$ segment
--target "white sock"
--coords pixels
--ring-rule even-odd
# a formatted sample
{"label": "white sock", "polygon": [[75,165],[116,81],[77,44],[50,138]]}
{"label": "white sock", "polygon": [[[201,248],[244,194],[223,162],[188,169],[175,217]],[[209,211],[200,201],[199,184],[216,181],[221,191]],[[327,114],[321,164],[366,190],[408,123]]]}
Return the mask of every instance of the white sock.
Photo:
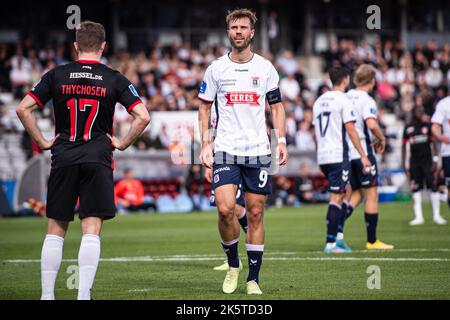
{"label": "white sock", "polygon": [[238,219],[242,219],[246,214],[246,210],[244,207],[243,211],[238,218]]}
{"label": "white sock", "polygon": [[327,243],[326,244],[326,249],[333,249],[336,245],[336,243],[334,242],[329,242]]}
{"label": "white sock", "polygon": [[85,234],[82,238],[78,257],[79,269],[79,279],[78,300],[90,300],[91,289],[94,281],[100,256],[100,237],[96,235],[89,234]]}
{"label": "white sock", "polygon": [[419,220],[423,220],[422,201],[421,192],[419,191],[414,193],[413,192],[414,208],[415,218]]}
{"label": "white sock", "polygon": [[41,300],[55,300],[54,289],[57,276],[61,263],[64,240],[65,239],[56,235],[47,234],[44,241],[41,254],[41,281],[42,291]]}
{"label": "white sock", "polygon": [[430,197],[431,199],[432,208],[433,212],[433,218],[439,218],[440,216],[440,197],[441,197],[439,192],[432,192]]}

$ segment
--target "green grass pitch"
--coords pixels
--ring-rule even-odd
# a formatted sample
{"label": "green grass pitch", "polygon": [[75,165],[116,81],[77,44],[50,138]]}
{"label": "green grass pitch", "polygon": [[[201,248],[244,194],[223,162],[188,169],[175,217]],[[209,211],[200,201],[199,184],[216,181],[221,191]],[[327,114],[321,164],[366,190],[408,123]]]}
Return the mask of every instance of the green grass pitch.
{"label": "green grass pitch", "polygon": [[[364,247],[366,234],[362,208],[357,209],[346,225],[346,240],[355,253],[325,256],[322,252],[325,236],[325,205],[267,210],[265,218],[266,236],[265,251],[260,279],[263,296],[250,298],[273,299],[450,299],[450,225],[440,226],[431,223],[431,209],[428,204],[424,206],[426,225],[409,228],[408,222],[412,217],[411,203],[381,204],[378,239],[395,245],[396,249],[389,252],[365,252]],[[232,296],[221,293],[221,284],[226,273],[212,270],[214,266],[221,264],[225,257],[220,245],[217,227],[217,218],[214,212],[186,214],[145,214],[121,216],[105,222],[102,235],[102,250],[100,263],[93,289],[93,299],[249,299],[245,293],[245,281],[248,269],[243,232],[239,246],[240,254],[245,267],[241,274],[237,291]],[[22,218],[18,219],[0,219],[0,299],[40,299],[40,251],[46,228],[46,220],[39,218]],[[69,272],[76,262],[81,235],[78,220],[70,226],[65,242],[62,264],[56,286],[56,299],[76,299],[76,290],[68,288],[67,283],[73,284],[73,274]],[[368,289],[368,267],[374,265],[380,268],[381,289]],[[442,204],[443,215],[448,218],[448,208]]]}

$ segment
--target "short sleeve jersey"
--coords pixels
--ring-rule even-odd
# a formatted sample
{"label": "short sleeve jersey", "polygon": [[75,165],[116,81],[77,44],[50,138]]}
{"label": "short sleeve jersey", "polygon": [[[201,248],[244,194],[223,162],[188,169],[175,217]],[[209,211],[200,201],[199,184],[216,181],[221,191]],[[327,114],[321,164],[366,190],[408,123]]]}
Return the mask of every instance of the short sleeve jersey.
{"label": "short sleeve jersey", "polygon": [[254,156],[267,155],[271,153],[266,126],[265,112],[266,100],[271,104],[268,94],[278,88],[279,77],[277,72],[270,62],[257,54],[253,54],[251,60],[245,63],[233,62],[227,54],[214,61],[207,69],[199,93],[198,98],[203,101],[214,104],[213,124],[216,130],[214,144],[214,150],[228,153],[237,156]]}
{"label": "short sleeve jersey", "polygon": [[[371,146],[372,138],[370,131],[366,124],[366,120],[370,118],[377,119],[377,106],[375,101],[366,91],[353,89],[347,93],[347,96],[351,102],[356,116],[355,128],[359,136],[361,145],[366,155],[374,154],[373,147]],[[352,160],[362,158],[358,152],[351,142],[349,145],[350,149],[350,157]]]}
{"label": "short sleeve jersey", "polygon": [[120,73],[96,61],[77,60],[68,64],[57,67],[47,72],[28,94],[43,108],[51,99],[54,110],[55,120],[55,134],[60,134],[52,148],[52,168],[56,168],[84,163],[99,163],[108,166],[112,166],[112,153],[111,142],[106,133],[112,134],[113,128],[113,118],[116,103],[120,103],[130,112],[141,101],[137,92],[129,80]]}
{"label": "short sleeve jersey", "polygon": [[[446,97],[439,101],[437,105],[434,113],[430,122],[438,124],[442,126],[442,131],[444,135],[450,137],[450,97]],[[441,156],[446,157],[450,156],[450,144],[441,143]]]}
{"label": "short sleeve jersey", "polygon": [[350,122],[356,121],[356,115],[345,93],[338,91],[328,91],[319,97],[315,102],[313,106],[313,121],[317,142],[317,160],[319,165],[337,163],[341,163],[349,160],[348,139],[344,124]]}

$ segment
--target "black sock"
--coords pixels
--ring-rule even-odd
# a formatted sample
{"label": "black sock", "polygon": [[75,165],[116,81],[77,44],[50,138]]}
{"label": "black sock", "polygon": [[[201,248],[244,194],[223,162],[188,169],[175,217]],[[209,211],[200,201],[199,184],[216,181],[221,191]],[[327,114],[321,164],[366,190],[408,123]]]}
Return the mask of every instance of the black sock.
{"label": "black sock", "polygon": [[338,232],[343,233],[345,221],[346,220],[348,204],[347,202],[343,202],[342,207],[339,218],[338,228]]}
{"label": "black sock", "polygon": [[248,225],[247,217],[245,213],[241,218],[238,219],[239,223],[241,226],[244,232],[247,233]]}
{"label": "black sock", "polygon": [[228,263],[230,267],[237,268],[239,267],[238,247],[238,241],[235,242],[231,244],[224,244],[222,241],[222,246],[226,254],[228,259]]}
{"label": "black sock", "polygon": [[[254,280],[258,283],[259,283],[259,272],[261,267],[262,261],[263,251],[255,251],[253,248],[253,251],[251,247],[256,245],[251,245],[247,244],[248,263],[249,265],[249,273],[247,278],[247,282]],[[263,249],[263,245],[261,245],[262,247]]]}
{"label": "black sock", "polygon": [[354,207],[349,203],[347,206],[346,219],[345,217],[346,221],[352,214],[354,210]]}
{"label": "black sock", "polygon": [[326,242],[328,243],[332,243],[336,241],[336,235],[337,237],[339,218],[341,213],[341,209],[337,204],[331,203],[328,208],[327,213],[326,221],[327,223],[327,235]]}
{"label": "black sock", "polygon": [[365,220],[367,232],[367,241],[370,243],[374,243],[376,240],[376,231],[378,220],[378,213],[372,214],[365,213]]}

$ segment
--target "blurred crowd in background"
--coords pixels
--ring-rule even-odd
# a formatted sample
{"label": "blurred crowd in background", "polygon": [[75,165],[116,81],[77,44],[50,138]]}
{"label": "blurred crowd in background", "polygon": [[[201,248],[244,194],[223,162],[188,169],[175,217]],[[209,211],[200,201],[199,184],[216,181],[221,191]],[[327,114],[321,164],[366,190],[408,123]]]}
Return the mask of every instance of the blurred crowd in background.
{"label": "blurred crowd in background", "polygon": [[[450,85],[450,43],[439,45],[436,41],[430,40],[425,43],[417,43],[412,50],[406,50],[401,42],[396,40],[378,40],[371,44],[364,40],[341,39],[331,42],[327,50],[322,53],[323,63],[323,71],[320,79],[309,79],[306,75],[305,68],[300,57],[288,50],[272,53],[261,54],[271,61],[279,72],[280,78],[279,84],[286,112],[286,127],[288,147],[292,150],[307,151],[315,151],[315,142],[312,124],[312,106],[317,96],[330,89],[326,70],[332,66],[344,66],[352,70],[362,63],[371,63],[377,68],[377,84],[373,94],[378,104],[381,125],[383,126],[383,115],[387,113],[395,114],[398,120],[410,121],[412,107],[423,106],[427,114],[431,115],[438,100],[446,96]],[[206,68],[215,59],[227,53],[227,47],[220,45],[202,51],[191,47],[188,42],[178,45],[162,46],[156,43],[144,51],[133,54],[123,50],[111,55],[106,52],[103,63],[123,73],[135,86],[149,111],[182,111],[197,110],[199,103],[197,95]],[[40,78],[44,73],[54,67],[75,59],[75,52],[67,46],[53,46],[37,47],[30,39],[24,39],[20,44],[14,45],[0,44],[0,92],[11,92],[17,100],[22,98]],[[315,193],[313,183],[306,179],[297,186],[295,181],[275,181],[276,192],[282,192],[284,188],[301,190],[295,198],[307,202],[321,201],[321,196]],[[147,131],[135,144],[135,148],[143,150],[150,149],[170,149],[174,147],[166,128],[162,128],[156,136],[151,136]],[[123,108],[117,107],[115,118],[115,132],[119,135],[124,133],[131,119]],[[0,131],[14,131],[13,121],[0,100]],[[23,145],[30,157],[36,151],[24,132]],[[51,107],[40,110],[42,117],[53,121]],[[270,126],[270,108],[266,107],[269,128]],[[284,201],[297,201],[284,197]]]}

